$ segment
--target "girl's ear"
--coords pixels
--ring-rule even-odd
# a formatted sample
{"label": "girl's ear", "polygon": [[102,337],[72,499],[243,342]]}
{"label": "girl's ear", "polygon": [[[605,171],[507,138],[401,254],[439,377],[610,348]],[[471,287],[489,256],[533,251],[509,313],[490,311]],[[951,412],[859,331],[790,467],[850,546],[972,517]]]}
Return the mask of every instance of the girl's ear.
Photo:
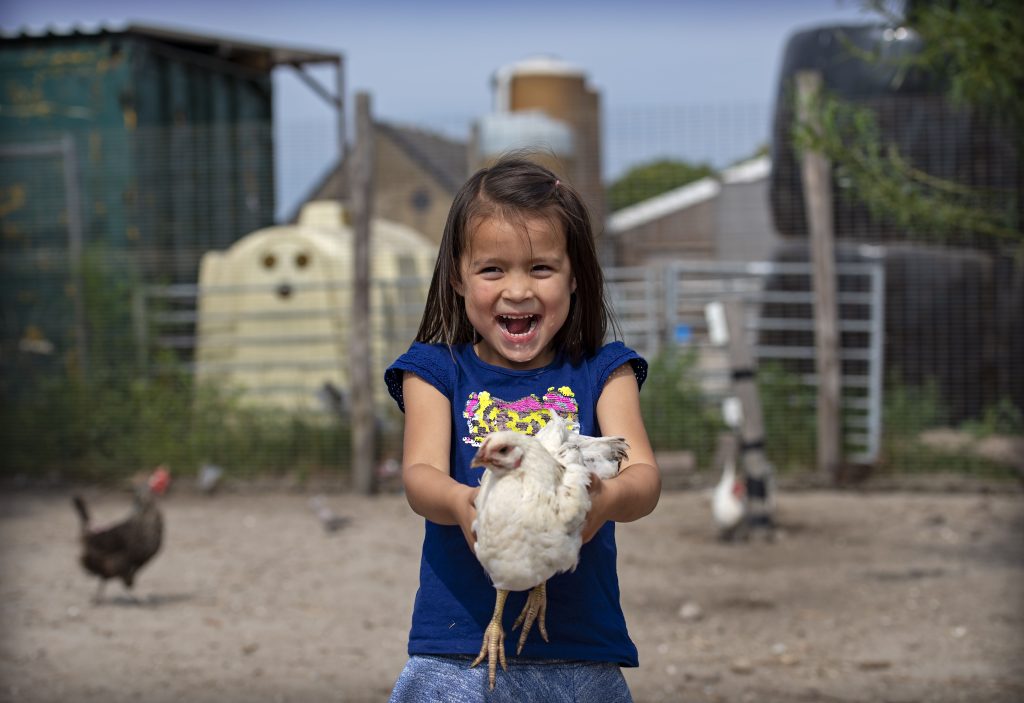
{"label": "girl's ear", "polygon": [[460,273],[456,272],[452,272],[449,283],[453,290],[460,296],[465,297],[463,291],[464,287],[462,281]]}
{"label": "girl's ear", "polygon": [[577,286],[576,277],[572,275],[571,284],[571,288],[570,293],[572,294],[576,292]]}

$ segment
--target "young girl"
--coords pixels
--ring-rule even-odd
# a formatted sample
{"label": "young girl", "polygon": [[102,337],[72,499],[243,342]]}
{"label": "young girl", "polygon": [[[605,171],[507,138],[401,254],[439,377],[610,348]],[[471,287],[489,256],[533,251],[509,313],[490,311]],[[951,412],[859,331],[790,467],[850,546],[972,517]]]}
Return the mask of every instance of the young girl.
{"label": "young girl", "polygon": [[[642,518],[653,510],[660,494],[660,478],[640,413],[639,390],[647,374],[647,362],[620,342],[603,345],[607,322],[602,275],[595,251],[589,216],[578,193],[546,169],[522,157],[508,156],[472,176],[455,197],[445,228],[422,322],[412,347],[385,372],[390,392],[406,415],[402,477],[410,507],[426,519],[420,573],[408,648],[410,658],[392,693],[391,702],[450,701],[631,701],[620,667],[639,665],[619,602],[614,524]],[[486,667],[470,668],[493,612],[494,590],[473,551],[474,501],[483,469],[469,467],[480,440],[492,431],[511,429],[533,435],[553,409],[574,429],[586,435],[624,435],[631,449],[618,477],[591,483],[592,506],[583,531],[584,544],[576,571],[552,577],[547,584],[548,643],[533,635],[489,692]],[[527,594],[513,592],[506,603],[504,628],[509,633]]]}

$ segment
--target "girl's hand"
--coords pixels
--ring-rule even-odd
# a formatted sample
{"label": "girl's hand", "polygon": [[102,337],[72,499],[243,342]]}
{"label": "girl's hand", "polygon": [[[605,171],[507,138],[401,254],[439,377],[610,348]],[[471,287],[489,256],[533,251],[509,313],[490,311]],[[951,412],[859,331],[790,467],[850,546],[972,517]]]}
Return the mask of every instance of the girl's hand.
{"label": "girl's hand", "polygon": [[475,552],[475,543],[476,539],[472,527],[474,521],[476,517],[475,499],[480,490],[479,487],[471,488],[471,487],[459,485],[467,490],[460,491],[453,506],[453,511],[461,529],[471,550]]}

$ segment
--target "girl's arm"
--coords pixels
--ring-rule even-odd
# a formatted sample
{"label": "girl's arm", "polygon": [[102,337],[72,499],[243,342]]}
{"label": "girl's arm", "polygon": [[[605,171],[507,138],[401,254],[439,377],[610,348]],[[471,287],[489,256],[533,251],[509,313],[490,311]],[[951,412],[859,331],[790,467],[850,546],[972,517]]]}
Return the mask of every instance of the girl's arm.
{"label": "girl's arm", "polygon": [[413,373],[405,372],[403,376],[403,391],[405,406],[405,422],[402,477],[408,503],[416,513],[435,523],[443,525],[459,525],[471,547],[475,541],[471,526],[476,514],[473,502],[478,490],[455,481],[449,474],[449,462],[451,427],[451,402],[434,387]]}
{"label": "girl's arm", "polygon": [[583,541],[588,541],[606,521],[629,522],[648,515],[657,505],[661,489],[661,478],[642,418],[639,399],[639,388],[630,364],[626,363],[614,371],[607,380],[597,403],[597,417],[603,436],[624,436],[630,446],[628,455],[619,474],[613,478],[604,481],[594,478],[591,487],[592,506],[583,531]]}

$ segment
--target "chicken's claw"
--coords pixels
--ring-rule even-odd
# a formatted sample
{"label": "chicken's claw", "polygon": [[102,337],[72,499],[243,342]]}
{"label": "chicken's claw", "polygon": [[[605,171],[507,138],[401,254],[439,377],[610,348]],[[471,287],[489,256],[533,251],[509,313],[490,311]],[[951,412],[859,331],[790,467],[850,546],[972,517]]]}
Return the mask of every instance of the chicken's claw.
{"label": "chicken's claw", "polygon": [[502,612],[508,591],[498,590],[496,600],[495,611],[491,621],[485,629],[480,653],[472,663],[471,668],[475,667],[486,658],[488,662],[488,675],[490,690],[494,689],[495,685],[497,664],[499,660],[503,671],[507,671],[507,663],[504,644],[505,633],[501,625]]}
{"label": "chicken's claw", "polygon": [[520,654],[534,622],[536,621],[542,637],[546,643],[548,639],[545,622],[546,606],[546,581],[531,590],[523,609],[513,625],[513,630],[522,624],[523,628],[519,640],[517,648],[517,655]]}

